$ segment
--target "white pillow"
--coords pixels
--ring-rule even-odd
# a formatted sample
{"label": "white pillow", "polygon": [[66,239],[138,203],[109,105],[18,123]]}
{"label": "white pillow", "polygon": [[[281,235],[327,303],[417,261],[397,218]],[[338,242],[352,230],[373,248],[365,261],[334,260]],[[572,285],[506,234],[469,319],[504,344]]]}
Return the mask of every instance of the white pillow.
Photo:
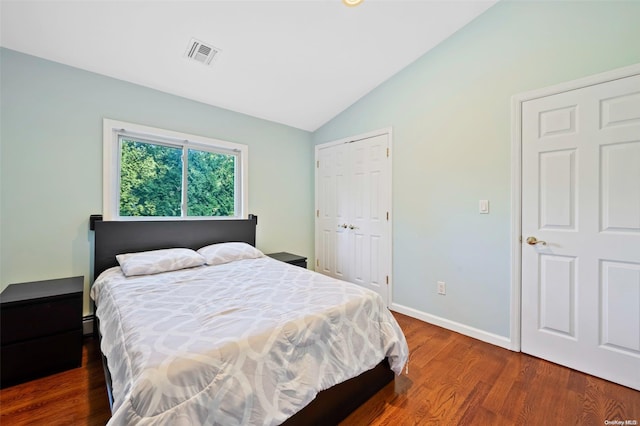
{"label": "white pillow", "polygon": [[200,248],[197,252],[203,256],[207,265],[218,265],[238,260],[259,258],[265,256],[261,251],[247,243],[241,242],[231,242],[227,243],[220,243],[207,246]]}
{"label": "white pillow", "polygon": [[120,265],[124,275],[129,276],[155,274],[163,272],[171,271],[203,265],[206,260],[194,250],[183,248],[173,248],[171,249],[165,249],[133,253],[120,254],[115,257]]}

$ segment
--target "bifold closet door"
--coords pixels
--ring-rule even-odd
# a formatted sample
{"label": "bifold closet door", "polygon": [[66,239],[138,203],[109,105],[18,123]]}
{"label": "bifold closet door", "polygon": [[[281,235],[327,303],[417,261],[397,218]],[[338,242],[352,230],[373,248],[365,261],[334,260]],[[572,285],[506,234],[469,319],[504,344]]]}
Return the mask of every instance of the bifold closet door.
{"label": "bifold closet door", "polygon": [[388,284],[391,264],[389,206],[391,198],[389,145],[387,133],[357,141],[324,147],[318,150],[316,191],[317,201],[316,248],[317,252],[316,271],[367,287],[379,293],[388,304],[389,298]]}

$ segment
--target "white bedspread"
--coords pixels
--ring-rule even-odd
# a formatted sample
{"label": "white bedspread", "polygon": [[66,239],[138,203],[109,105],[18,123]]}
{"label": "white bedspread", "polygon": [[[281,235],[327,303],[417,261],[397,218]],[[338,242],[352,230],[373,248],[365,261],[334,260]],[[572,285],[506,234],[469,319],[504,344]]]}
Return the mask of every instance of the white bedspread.
{"label": "white bedspread", "polygon": [[311,402],[318,392],[370,369],[387,356],[394,372],[400,374],[408,355],[406,340],[397,323],[377,294],[361,287],[265,257],[153,275],[126,278],[118,267],[111,268],[100,275],[91,289],[91,297],[95,300],[102,336],[102,351],[106,355],[113,382],[114,406],[110,425],[138,424],[187,425],[199,424],[216,425],[279,424]]}

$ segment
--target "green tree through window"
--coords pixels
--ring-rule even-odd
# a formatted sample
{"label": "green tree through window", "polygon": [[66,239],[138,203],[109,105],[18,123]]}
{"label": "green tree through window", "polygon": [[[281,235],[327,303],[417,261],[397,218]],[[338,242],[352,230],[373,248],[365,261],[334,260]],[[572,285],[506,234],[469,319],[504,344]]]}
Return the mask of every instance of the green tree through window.
{"label": "green tree through window", "polygon": [[182,149],[171,147],[122,139],[121,144],[120,189],[120,216],[181,216]]}
{"label": "green tree through window", "polygon": [[234,201],[235,183],[235,156],[217,153],[188,149],[188,177],[187,216],[233,216],[235,209]]}
{"label": "green tree through window", "polygon": [[[120,216],[152,216],[169,217],[182,216],[182,200],[186,185],[186,216],[234,216],[236,209],[235,202],[236,176],[236,155],[195,149],[150,143],[123,137],[120,140],[120,191],[119,212]],[[186,184],[184,184],[183,167],[187,169]],[[186,159],[182,156],[186,150]]]}

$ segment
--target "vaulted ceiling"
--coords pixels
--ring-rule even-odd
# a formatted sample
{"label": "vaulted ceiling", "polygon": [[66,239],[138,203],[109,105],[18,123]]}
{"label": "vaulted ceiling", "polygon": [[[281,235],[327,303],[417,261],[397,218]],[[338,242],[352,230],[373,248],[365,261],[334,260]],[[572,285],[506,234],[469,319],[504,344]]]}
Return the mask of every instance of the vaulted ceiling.
{"label": "vaulted ceiling", "polygon": [[[358,7],[347,7],[340,0],[178,1],[145,0],[135,1],[62,1],[2,0],[0,11],[1,27],[0,44],[7,48],[227,109],[310,131],[314,131],[380,84],[437,45],[494,4],[496,0],[366,0]],[[208,66],[187,57],[192,38],[219,50]]]}

